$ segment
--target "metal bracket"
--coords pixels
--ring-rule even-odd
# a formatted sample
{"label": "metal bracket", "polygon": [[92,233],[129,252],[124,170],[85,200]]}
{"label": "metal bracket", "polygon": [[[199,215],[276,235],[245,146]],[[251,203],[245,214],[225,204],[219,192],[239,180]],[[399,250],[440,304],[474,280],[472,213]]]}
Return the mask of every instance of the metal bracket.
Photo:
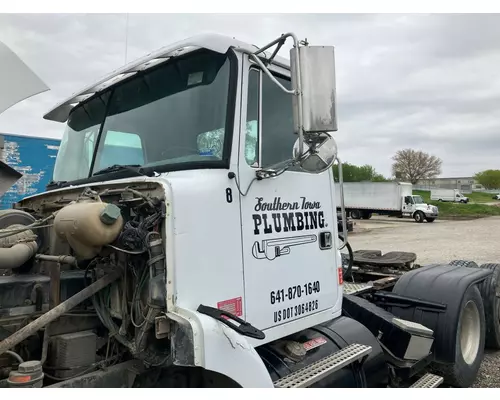
{"label": "metal bracket", "polygon": [[155,318],[155,335],[157,339],[162,339],[170,337],[171,331],[171,327],[169,319],[164,315],[160,315]]}

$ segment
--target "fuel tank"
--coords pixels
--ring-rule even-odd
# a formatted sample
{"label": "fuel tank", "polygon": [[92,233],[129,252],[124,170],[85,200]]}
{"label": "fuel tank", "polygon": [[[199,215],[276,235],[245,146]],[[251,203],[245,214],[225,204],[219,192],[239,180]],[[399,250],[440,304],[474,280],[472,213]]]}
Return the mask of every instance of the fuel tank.
{"label": "fuel tank", "polygon": [[[372,351],[361,367],[358,363],[349,365],[338,371],[333,373],[311,386],[317,388],[359,388],[366,387],[370,388],[387,387],[389,374],[385,356],[377,340],[368,329],[355,320],[343,316],[294,334],[284,339],[270,343],[256,349],[266,366],[273,381],[277,380],[311,364],[353,343],[368,345],[372,347]],[[304,356],[302,349],[296,349],[299,345],[306,351]]]}

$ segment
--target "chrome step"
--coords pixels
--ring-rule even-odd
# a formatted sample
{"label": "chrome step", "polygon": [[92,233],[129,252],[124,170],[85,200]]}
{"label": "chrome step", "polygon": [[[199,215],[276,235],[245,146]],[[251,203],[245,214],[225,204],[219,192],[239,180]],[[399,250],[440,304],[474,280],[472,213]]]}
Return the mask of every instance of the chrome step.
{"label": "chrome step", "polygon": [[411,384],[410,388],[435,388],[439,386],[443,383],[444,379],[443,377],[429,373],[427,373],[423,376],[417,381],[412,385]]}
{"label": "chrome step", "polygon": [[358,283],[360,284],[345,282],[343,284],[343,293],[346,294],[350,295],[359,294],[370,290],[373,288],[373,284],[367,283]]}
{"label": "chrome step", "polygon": [[319,381],[324,377],[334,372],[339,370],[348,365],[361,359],[370,354],[372,350],[371,346],[359,344],[352,344],[310,365],[292,373],[274,382],[275,388],[303,388],[308,387]]}

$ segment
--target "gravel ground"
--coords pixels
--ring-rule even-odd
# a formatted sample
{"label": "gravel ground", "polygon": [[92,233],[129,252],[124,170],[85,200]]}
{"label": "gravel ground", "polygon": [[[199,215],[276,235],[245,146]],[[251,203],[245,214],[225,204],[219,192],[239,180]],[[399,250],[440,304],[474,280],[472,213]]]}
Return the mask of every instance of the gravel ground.
{"label": "gravel ground", "polygon": [[[419,224],[410,219],[401,219],[382,217],[374,217],[367,221],[356,221],[354,230],[349,239],[353,250],[380,250],[384,253],[391,251],[402,251],[413,252],[417,254],[416,263],[423,265],[430,263],[443,262],[447,263],[455,259],[473,260],[479,265],[486,263],[500,263],[500,217],[492,217],[466,221],[437,220],[433,223],[427,223]],[[486,351],[485,357],[481,366],[477,380],[473,387],[480,388],[500,388],[500,351]]]}

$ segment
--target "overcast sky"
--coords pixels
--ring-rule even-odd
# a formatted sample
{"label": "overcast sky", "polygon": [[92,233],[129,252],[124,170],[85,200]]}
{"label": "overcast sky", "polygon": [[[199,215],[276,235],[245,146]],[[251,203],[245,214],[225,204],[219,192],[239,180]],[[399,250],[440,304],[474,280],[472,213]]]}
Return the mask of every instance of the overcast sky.
{"label": "overcast sky", "polygon": [[[127,62],[169,43],[203,32],[214,32],[229,35],[256,45],[263,45],[287,31],[292,31],[312,44],[335,45],[336,52],[339,129],[336,135],[343,161],[358,164],[371,164],[382,174],[390,176],[391,156],[400,148],[422,149],[443,159],[443,176],[468,176],[487,168],[500,168],[500,14],[410,14],[406,15],[386,14],[310,14],[304,15],[198,14],[129,14]],[[42,115],[58,102],[105,74],[121,66],[125,61],[126,15],[70,14],[0,14],[0,39],[21,57],[47,84],[52,90],[20,103],[0,115],[0,132],[61,138],[64,126],[43,120]],[[279,53],[288,58],[288,50]]]}

